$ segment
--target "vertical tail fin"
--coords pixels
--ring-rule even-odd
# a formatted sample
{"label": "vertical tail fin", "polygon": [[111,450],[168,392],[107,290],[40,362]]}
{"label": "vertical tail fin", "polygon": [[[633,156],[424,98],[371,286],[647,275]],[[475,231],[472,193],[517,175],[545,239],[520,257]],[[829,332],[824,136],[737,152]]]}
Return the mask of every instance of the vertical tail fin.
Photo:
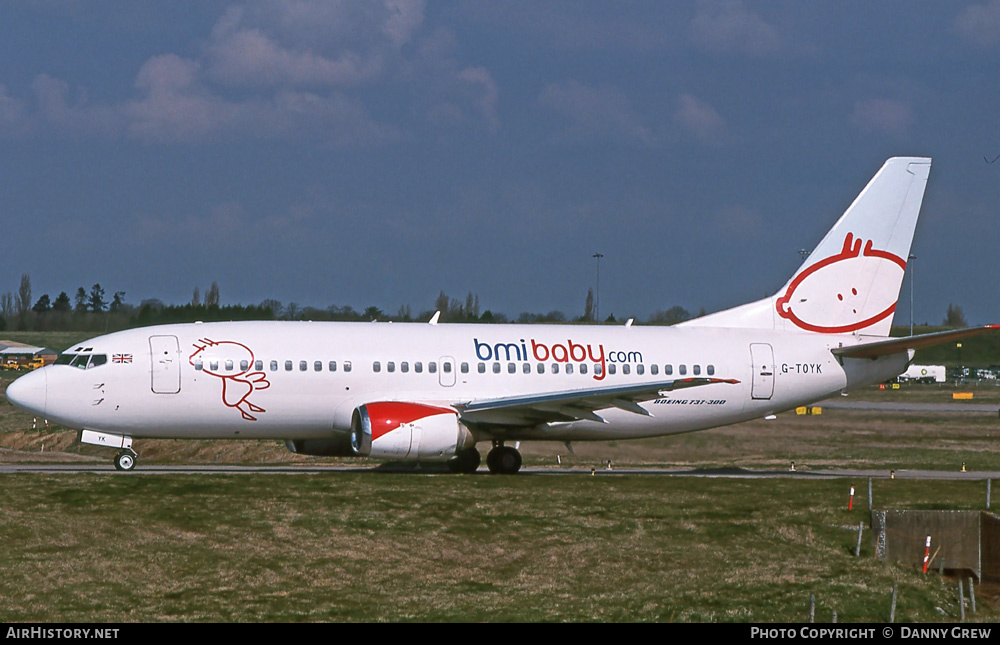
{"label": "vertical tail fin", "polygon": [[824,333],[853,333],[888,337],[931,164],[931,159],[899,157],[888,160],[781,290],[772,297],[694,320],[686,324],[698,326],[748,327]]}

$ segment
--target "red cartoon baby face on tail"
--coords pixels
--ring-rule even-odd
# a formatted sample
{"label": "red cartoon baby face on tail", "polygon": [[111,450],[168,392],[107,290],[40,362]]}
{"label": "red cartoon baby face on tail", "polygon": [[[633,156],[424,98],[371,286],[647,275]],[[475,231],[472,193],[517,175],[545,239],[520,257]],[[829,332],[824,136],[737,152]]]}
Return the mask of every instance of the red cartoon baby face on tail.
{"label": "red cartoon baby face on tail", "polygon": [[862,241],[848,232],[841,251],[810,266],[797,275],[776,303],[777,313],[801,329],[824,333],[845,333],[862,330],[892,315],[895,309],[899,287],[905,267],[905,261],[891,253],[874,249],[870,239],[862,250]]}

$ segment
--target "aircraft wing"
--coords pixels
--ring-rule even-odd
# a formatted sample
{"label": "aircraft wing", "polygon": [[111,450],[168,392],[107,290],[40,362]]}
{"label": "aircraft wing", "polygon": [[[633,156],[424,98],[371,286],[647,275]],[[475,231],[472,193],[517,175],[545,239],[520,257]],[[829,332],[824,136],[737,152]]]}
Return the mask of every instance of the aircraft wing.
{"label": "aircraft wing", "polygon": [[736,384],[739,380],[701,377],[688,378],[622,386],[605,387],[471,401],[454,405],[464,421],[475,424],[512,425],[524,426],[550,422],[562,422],[582,420],[605,422],[595,411],[612,407],[647,416],[653,416],[636,403],[657,398],[664,392],[719,383]]}
{"label": "aircraft wing", "polygon": [[939,332],[914,336],[893,338],[851,346],[834,348],[830,350],[836,357],[851,358],[868,358],[873,359],[887,355],[900,353],[955,341],[994,330],[1000,329],[1000,325],[987,325],[985,326]]}

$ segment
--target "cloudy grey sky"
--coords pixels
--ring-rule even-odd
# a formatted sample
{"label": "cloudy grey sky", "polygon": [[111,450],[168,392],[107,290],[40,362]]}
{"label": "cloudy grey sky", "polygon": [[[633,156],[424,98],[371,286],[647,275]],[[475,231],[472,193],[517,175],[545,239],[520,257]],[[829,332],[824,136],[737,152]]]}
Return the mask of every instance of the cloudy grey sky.
{"label": "cloudy grey sky", "polygon": [[[713,311],[776,292],[799,264],[799,248],[812,248],[888,156],[932,156],[934,164],[914,247],[916,322],[940,322],[950,301],[962,306],[972,323],[1000,322],[1000,216],[1000,146],[1000,0],[961,2],[681,2],[497,1],[425,2],[421,0],[204,2],[26,0],[0,4],[0,217],[5,244],[0,291],[16,291],[21,273],[31,273],[35,297],[98,283],[134,304],[147,297],[182,304],[217,280],[224,303],[256,304],[269,297],[301,305],[429,309],[440,289],[455,297],[478,293],[483,307],[515,316],[522,311],[579,313],[596,276],[595,252],[601,252],[601,313],[642,318],[673,305]],[[908,284],[895,321],[908,323]]]}

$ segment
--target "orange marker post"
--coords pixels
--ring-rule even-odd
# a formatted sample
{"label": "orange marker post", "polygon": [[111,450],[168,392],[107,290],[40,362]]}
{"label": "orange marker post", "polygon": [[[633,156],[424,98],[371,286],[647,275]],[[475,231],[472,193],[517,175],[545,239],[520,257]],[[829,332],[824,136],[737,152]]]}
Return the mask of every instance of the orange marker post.
{"label": "orange marker post", "polygon": [[848,509],[850,512],[853,508],[853,499],[855,492],[855,490],[853,486],[850,489],[850,493]]}
{"label": "orange marker post", "polygon": [[923,562],[923,573],[926,574],[928,569],[930,550],[931,536],[927,536],[926,541],[925,554]]}

